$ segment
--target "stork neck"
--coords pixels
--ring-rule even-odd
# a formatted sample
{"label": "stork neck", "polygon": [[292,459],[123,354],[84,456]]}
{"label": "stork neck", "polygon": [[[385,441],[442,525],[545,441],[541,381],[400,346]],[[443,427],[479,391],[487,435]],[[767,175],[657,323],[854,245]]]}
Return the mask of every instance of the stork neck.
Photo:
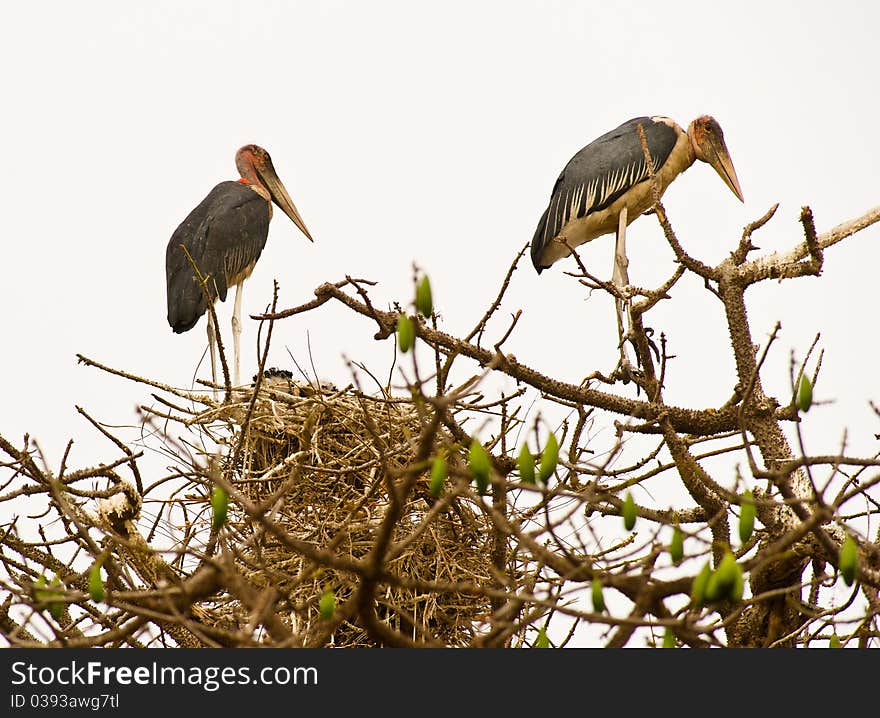
{"label": "stork neck", "polygon": [[242,177],[237,182],[243,184],[255,192],[268,202],[271,202],[271,197],[267,188],[255,177]]}
{"label": "stork neck", "polygon": [[683,172],[695,162],[697,161],[696,147],[694,145],[693,139],[689,131],[684,133],[686,141],[681,143],[683,145],[681,159],[681,171]]}
{"label": "stork neck", "polygon": [[687,129],[688,143],[688,149],[692,157],[690,164],[692,164],[697,159],[705,162],[706,158],[702,154],[699,143],[697,141],[695,123],[691,122]]}

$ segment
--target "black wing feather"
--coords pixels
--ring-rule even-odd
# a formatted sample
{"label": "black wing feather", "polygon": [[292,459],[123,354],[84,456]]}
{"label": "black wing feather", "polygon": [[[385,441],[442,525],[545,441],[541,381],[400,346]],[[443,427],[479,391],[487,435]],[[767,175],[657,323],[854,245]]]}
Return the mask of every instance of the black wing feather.
{"label": "black wing feather", "polygon": [[628,121],[590,143],[573,156],[557,179],[552,192],[550,202],[539,222],[531,244],[531,254],[534,265],[540,272],[539,259],[546,245],[560,233],[567,223],[608,207],[634,185],[646,180],[649,176],[637,129],[638,124],[642,123],[655,171],[665,163],[677,140],[677,131],[664,122],[653,120],[649,117],[638,117]]}
{"label": "black wing feather", "polygon": [[190,330],[207,309],[206,299],[180,246],[184,245],[202,274],[209,277],[208,286],[212,299],[225,301],[228,289],[228,280],[259,258],[267,238],[270,215],[268,202],[253,190],[241,183],[229,181],[218,184],[175,230],[166,248],[166,269],[168,321],[175,332],[180,333]]}

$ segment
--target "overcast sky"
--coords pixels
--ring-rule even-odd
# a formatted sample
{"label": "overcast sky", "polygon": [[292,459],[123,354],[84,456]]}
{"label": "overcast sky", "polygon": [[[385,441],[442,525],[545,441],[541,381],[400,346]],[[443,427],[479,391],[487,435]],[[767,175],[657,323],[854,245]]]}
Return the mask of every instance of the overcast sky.
{"label": "overcast sky", "polygon": [[[372,297],[381,306],[409,298],[412,262],[429,271],[445,329],[460,334],[468,331],[492,298],[515,253],[530,239],[558,173],[572,154],[599,135],[638,114],[665,114],[684,125],[700,113],[714,114],[723,128],[746,200],[741,205],[708,166],[699,163],[673,184],[663,199],[683,246],[704,262],[718,262],[734,247],[743,226],[779,201],[778,217],[754,238],[762,250],[784,249],[801,240],[800,206],[811,205],[820,232],[880,204],[876,30],[880,23],[876,2],[611,3],[605,2],[289,2],[213,2],[57,2],[5,4],[0,14],[0,66],[4,67],[2,203],[2,351],[0,355],[0,433],[15,441],[30,431],[57,462],[68,438],[75,437],[74,466],[112,458],[115,451],[75,414],[75,403],[111,424],[133,424],[135,404],[151,400],[144,389],[76,364],[76,353],[170,384],[189,386],[205,344],[204,320],[189,333],[174,336],[166,322],[164,260],[166,243],[179,222],[220,180],[237,178],[233,154],[242,143],[257,142],[268,151],[316,241],[310,245],[278,210],[262,258],[245,288],[244,314],[260,312],[271,299],[272,278],[279,279],[283,308],[308,301],[317,285],[349,274],[378,281]],[[816,451],[834,448],[845,426],[862,454],[874,451],[878,423],[866,403],[880,398],[876,296],[880,227],[874,227],[828,252],[823,276],[752,290],[747,297],[756,341],[764,341],[778,319],[784,327],[765,376],[767,388],[787,400],[788,353],[803,354],[817,331],[827,352],[816,398],[836,401],[809,414]],[[614,367],[616,335],[612,305],[603,295],[588,296],[559,264],[538,277],[526,260],[512,283],[496,333],[518,307],[525,313],[506,348],[542,372],[570,381]],[[732,366],[720,304],[689,278],[648,323],[667,334],[676,360],[669,368],[667,400],[693,407],[720,406],[731,394]],[[371,324],[331,307],[277,324],[271,363],[288,367],[287,350],[308,365],[307,336],[319,374],[342,385],[348,381],[343,355],[385,371],[393,342],[376,343]],[[673,271],[673,256],[654,217],[644,217],[628,233],[632,283],[650,287]],[[585,247],[581,255],[597,275],[610,278],[612,237]],[[256,323],[245,321],[242,375],[255,372]],[[220,307],[221,329],[227,333],[232,301]]]}

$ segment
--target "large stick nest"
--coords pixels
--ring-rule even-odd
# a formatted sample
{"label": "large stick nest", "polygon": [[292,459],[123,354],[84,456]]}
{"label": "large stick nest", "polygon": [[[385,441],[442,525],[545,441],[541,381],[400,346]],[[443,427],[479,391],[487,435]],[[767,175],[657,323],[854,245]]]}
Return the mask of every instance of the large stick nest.
{"label": "large stick nest", "polygon": [[[248,423],[235,486],[254,502],[272,501],[271,519],[290,535],[350,559],[363,559],[369,555],[389,505],[389,484],[398,481],[413,461],[424,422],[414,401],[370,396],[325,385],[317,389],[292,382],[285,372],[267,372]],[[396,523],[384,568],[404,579],[435,583],[426,591],[384,583],[377,593],[376,615],[392,627],[418,637],[418,625],[449,645],[464,645],[473,638],[490,609],[486,596],[438,589],[436,584],[468,581],[479,587],[490,584],[492,574],[489,520],[473,499],[459,494],[443,511],[433,511],[427,470],[407,497],[401,517]],[[359,576],[319,565],[294,551],[245,517],[232,515],[232,526],[244,544],[240,554],[244,572],[253,584],[274,587],[287,599],[280,602],[293,629],[306,635],[320,628],[318,600],[329,589],[339,606],[357,591]],[[367,646],[376,644],[356,622],[345,621],[335,628],[329,643],[339,646]],[[241,426],[253,396],[250,392],[225,411],[236,430],[229,440],[232,445],[241,440]],[[242,607],[231,605],[229,618],[244,626],[249,615]],[[434,444],[453,443],[439,431]],[[454,480],[448,479],[445,491],[454,491]]]}

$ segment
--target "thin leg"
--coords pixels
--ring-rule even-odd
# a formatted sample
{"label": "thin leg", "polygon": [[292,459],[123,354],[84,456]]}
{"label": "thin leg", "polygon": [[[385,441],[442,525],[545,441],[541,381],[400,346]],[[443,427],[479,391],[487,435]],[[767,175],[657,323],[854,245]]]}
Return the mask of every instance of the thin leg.
{"label": "thin leg", "polygon": [[219,393],[217,387],[217,368],[216,345],[216,332],[211,313],[208,311],[207,332],[212,374],[212,381],[214,385],[213,391],[215,400],[219,400]]}
{"label": "thin leg", "polygon": [[613,282],[620,288],[629,284],[628,271],[628,261],[626,253],[626,231],[628,214],[628,210],[625,206],[620,213],[618,223],[617,237],[614,260],[613,275]]}
{"label": "thin leg", "polygon": [[234,356],[233,381],[234,386],[240,386],[240,346],[241,324],[240,318],[242,302],[243,286],[243,281],[237,285],[232,320],[232,325]]}
{"label": "thin leg", "polygon": [[618,298],[615,303],[621,354],[620,368],[624,376],[628,376],[631,369],[631,363],[628,358],[626,350],[626,341],[632,326],[630,314],[631,310],[631,298],[626,294],[629,290],[628,261],[626,250],[626,232],[628,212],[625,206],[621,211],[619,217],[612,278],[612,282],[618,290],[626,298]]}
{"label": "thin leg", "polygon": [[[621,293],[629,283],[628,272],[628,260],[626,254],[626,241],[627,209],[625,206],[621,211],[619,217],[612,276],[612,282]],[[622,346],[624,339],[624,315],[627,304],[621,299],[617,299],[616,303],[619,338]]]}

